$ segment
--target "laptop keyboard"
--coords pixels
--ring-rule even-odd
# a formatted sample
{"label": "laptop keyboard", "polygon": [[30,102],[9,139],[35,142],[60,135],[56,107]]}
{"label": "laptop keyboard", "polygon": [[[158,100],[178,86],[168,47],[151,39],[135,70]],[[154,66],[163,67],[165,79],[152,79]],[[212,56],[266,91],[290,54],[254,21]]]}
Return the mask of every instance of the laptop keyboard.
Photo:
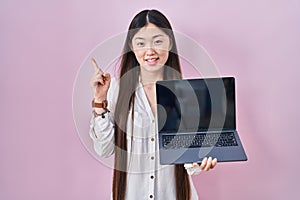
{"label": "laptop keyboard", "polygon": [[209,147],[213,147],[213,146],[217,147],[232,146],[236,146],[238,145],[236,141],[236,139],[233,132],[227,132],[225,133],[220,133],[198,134],[192,134],[170,135],[163,135],[163,148],[168,149],[189,148]]}

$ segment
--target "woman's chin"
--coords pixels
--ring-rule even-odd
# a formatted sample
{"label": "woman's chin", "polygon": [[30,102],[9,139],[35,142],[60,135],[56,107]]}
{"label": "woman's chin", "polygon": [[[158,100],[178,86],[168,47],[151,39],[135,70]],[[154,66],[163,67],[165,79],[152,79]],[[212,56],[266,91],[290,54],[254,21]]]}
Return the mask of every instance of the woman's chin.
{"label": "woman's chin", "polygon": [[153,72],[158,72],[162,70],[164,65],[158,64],[156,65],[145,65],[141,67],[144,71]]}

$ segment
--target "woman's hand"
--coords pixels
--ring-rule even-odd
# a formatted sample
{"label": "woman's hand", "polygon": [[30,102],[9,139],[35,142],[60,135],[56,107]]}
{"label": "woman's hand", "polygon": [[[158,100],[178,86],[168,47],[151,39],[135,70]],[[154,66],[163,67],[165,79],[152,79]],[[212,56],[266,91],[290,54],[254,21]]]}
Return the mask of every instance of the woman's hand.
{"label": "woman's hand", "polygon": [[191,175],[195,175],[199,174],[202,170],[205,171],[209,171],[209,170],[214,168],[215,167],[217,163],[217,159],[216,158],[212,159],[212,157],[207,158],[206,156],[202,161],[201,165],[195,162],[195,163],[184,164],[185,169],[186,169],[188,174]]}
{"label": "woman's hand", "polygon": [[[202,169],[200,170],[209,171],[211,169],[212,169],[216,166],[217,162],[217,158],[212,159],[212,157],[208,157],[210,158],[205,157],[202,161],[200,167]],[[197,163],[193,163],[194,166],[197,165],[199,166],[199,164]]]}
{"label": "woman's hand", "polygon": [[94,73],[91,78],[90,83],[91,87],[93,88],[94,94],[95,102],[101,102],[107,98],[107,93],[110,86],[110,84],[111,78],[109,73],[104,73],[98,66],[94,58],[92,58],[92,63],[94,67]]}

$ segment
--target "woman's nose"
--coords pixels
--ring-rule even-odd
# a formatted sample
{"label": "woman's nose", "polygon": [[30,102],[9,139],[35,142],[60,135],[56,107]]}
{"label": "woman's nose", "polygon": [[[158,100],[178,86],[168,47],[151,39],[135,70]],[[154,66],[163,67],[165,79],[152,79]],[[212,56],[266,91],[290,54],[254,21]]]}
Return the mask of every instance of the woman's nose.
{"label": "woman's nose", "polygon": [[147,47],[146,51],[146,55],[151,55],[155,54],[155,53],[154,49],[150,46],[151,47]]}

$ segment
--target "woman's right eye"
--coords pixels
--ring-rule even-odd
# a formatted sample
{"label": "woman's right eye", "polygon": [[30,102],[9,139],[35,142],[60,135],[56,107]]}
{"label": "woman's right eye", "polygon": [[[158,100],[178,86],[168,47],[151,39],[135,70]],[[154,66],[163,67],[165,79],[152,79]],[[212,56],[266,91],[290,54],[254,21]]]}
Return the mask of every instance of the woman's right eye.
{"label": "woman's right eye", "polygon": [[140,47],[144,46],[144,42],[140,42],[136,43],[137,46]]}

